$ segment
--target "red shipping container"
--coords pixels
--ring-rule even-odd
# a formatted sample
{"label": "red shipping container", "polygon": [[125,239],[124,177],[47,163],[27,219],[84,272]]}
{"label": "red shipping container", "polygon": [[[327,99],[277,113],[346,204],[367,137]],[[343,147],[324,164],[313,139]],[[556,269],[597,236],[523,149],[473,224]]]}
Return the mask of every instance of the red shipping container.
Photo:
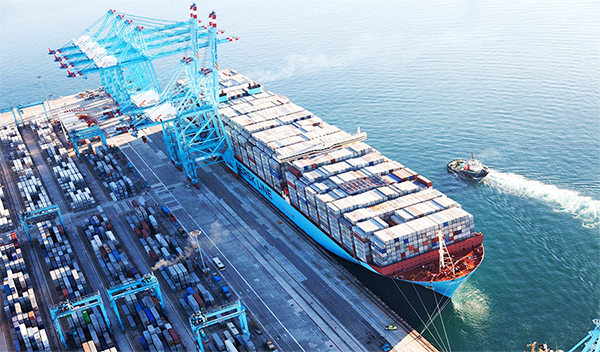
{"label": "red shipping container", "polygon": [[106,224],[107,228],[107,230],[113,230],[112,224],[110,222]]}
{"label": "red shipping container", "polygon": [[141,224],[142,228],[146,230],[147,231],[149,231],[150,230],[148,225],[145,221],[141,221]]}
{"label": "red shipping container", "polygon": [[142,233],[139,228],[135,227],[134,226],[134,231],[139,238],[143,237],[142,236]]}
{"label": "red shipping container", "polygon": [[137,201],[136,200],[132,200],[131,202],[133,206],[137,208],[138,206],[139,208],[139,205]]}
{"label": "red shipping container", "polygon": [[299,178],[302,177],[302,172],[301,174],[300,170],[296,169],[295,167],[290,165],[288,169],[289,169],[289,171],[297,177]]}
{"label": "red shipping container", "polygon": [[169,334],[170,334],[174,341],[175,345],[178,345],[180,342],[180,340],[177,334],[173,328],[169,328],[171,329],[168,329]]}
{"label": "red shipping container", "polygon": [[414,247],[412,244],[410,247],[409,245],[409,250],[413,250],[414,248]]}
{"label": "red shipping container", "polygon": [[100,246],[102,247],[99,247],[99,250],[103,258],[106,258],[107,257],[107,253],[104,247]]}
{"label": "red shipping container", "polygon": [[152,249],[151,251],[150,249],[149,254],[154,261],[157,262],[159,261],[159,258],[158,257]]}
{"label": "red shipping container", "polygon": [[418,182],[419,182],[424,185],[428,187],[431,187],[433,182],[421,175],[418,175],[416,178]]}
{"label": "red shipping container", "polygon": [[205,307],[205,305],[202,299],[199,295],[198,293],[194,293],[193,296],[196,301],[201,309]]}
{"label": "red shipping container", "polygon": [[63,289],[62,292],[64,297],[67,299],[69,298],[69,293],[67,289]]}
{"label": "red shipping container", "polygon": [[149,237],[149,233],[145,230],[147,229],[142,229],[142,233],[144,237],[148,238]]}

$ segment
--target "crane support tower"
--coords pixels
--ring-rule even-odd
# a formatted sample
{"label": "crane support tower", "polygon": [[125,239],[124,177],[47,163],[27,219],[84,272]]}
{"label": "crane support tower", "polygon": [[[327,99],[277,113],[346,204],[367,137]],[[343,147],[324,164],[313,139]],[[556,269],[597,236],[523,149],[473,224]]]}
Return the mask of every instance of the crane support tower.
{"label": "crane support tower", "polygon": [[35,210],[28,211],[24,211],[20,213],[20,220],[30,242],[31,240],[29,230],[28,230],[32,223],[38,222],[33,220],[44,220],[56,216],[57,213],[62,227],[66,230],[64,223],[59,207],[56,205],[51,205],[51,206]]}
{"label": "crane support tower", "polygon": [[[190,8],[189,20],[179,22],[154,19],[126,14],[111,10],[64,46],[59,49],[49,51],[71,77],[84,76],[98,72],[105,90],[119,107],[123,124],[115,129],[115,133],[130,133],[137,137],[139,131],[154,126],[161,126],[167,151],[173,163],[184,172],[191,183],[198,183],[197,168],[224,161],[233,166],[233,154],[218,111],[220,96],[217,45],[237,41],[237,37],[217,38],[223,31],[217,29],[217,17],[215,12],[210,13],[207,25],[202,25],[197,13],[197,8],[194,3]],[[172,72],[168,72],[164,80],[168,82],[162,89],[152,63],[156,59],[177,55],[182,54],[183,58],[174,60]]]}
{"label": "crane support tower", "polygon": [[100,293],[96,292],[76,300],[68,300],[50,308],[50,311],[53,322],[64,344],[66,349],[69,349],[58,320],[63,317],[69,316],[74,313],[90,309],[96,306],[100,307],[103,316],[107,327],[111,334],[110,322],[106,313]]}
{"label": "crane support tower", "polygon": [[127,296],[134,295],[140,292],[149,291],[157,297],[159,301],[164,314],[167,315],[167,313],[162,296],[158,280],[153,274],[150,273],[145,275],[141,279],[133,280],[111,287],[106,290],[108,295],[110,304],[117,317],[122,330],[124,331],[124,327],[118,308],[116,304],[116,300]]}
{"label": "crane support tower", "polygon": [[243,333],[250,337],[246,315],[246,310],[241,301],[238,300],[232,303],[223,305],[209,312],[197,312],[191,315],[189,319],[190,326],[195,337],[200,351],[204,352],[203,342],[202,341],[203,329],[216,324],[219,324],[227,320],[235,318],[239,318],[240,326]]}

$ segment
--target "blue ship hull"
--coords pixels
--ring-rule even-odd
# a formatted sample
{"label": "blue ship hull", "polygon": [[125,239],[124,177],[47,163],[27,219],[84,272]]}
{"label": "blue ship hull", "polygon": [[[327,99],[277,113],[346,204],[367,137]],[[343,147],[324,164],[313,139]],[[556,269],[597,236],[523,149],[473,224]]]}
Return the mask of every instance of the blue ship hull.
{"label": "blue ship hull", "polygon": [[403,286],[407,285],[419,288],[420,291],[424,289],[431,295],[431,291],[435,292],[441,297],[436,297],[437,303],[450,299],[459,287],[472,273],[463,277],[451,281],[431,282],[410,281],[394,278],[390,278],[379,273],[366,263],[358,260],[354,258],[306,217],[302,214],[248,168],[234,158],[238,174],[243,177],[246,181],[274,206],[314,240],[328,251],[334,254],[338,257],[377,276],[383,277],[394,282],[394,286]]}

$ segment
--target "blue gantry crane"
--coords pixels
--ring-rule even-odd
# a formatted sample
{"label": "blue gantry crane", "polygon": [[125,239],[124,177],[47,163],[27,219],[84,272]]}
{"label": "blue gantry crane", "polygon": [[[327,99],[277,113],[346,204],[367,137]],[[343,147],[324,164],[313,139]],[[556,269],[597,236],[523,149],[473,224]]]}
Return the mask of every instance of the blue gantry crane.
{"label": "blue gantry crane", "polygon": [[[21,126],[24,127],[25,125],[22,114],[24,109],[31,107],[34,107],[40,105],[42,106],[47,119],[49,119],[49,118],[44,101],[39,101],[31,103],[17,105],[16,110],[21,120]],[[19,122],[15,113],[15,107],[11,106],[11,107],[0,109],[0,114],[8,112],[11,112],[13,116],[16,126],[19,127]]]}
{"label": "blue gantry crane", "polygon": [[111,334],[110,322],[107,316],[100,293],[98,292],[82,297],[76,300],[68,300],[50,308],[51,317],[62,341],[67,349],[68,349],[67,343],[59,323],[59,318],[66,317],[74,313],[79,312],[99,306],[100,308],[106,324]]}
{"label": "blue gantry crane", "polygon": [[572,348],[567,352],[574,352],[583,345],[581,352],[600,352],[600,319],[594,319],[593,322],[595,326],[594,330],[589,332],[587,336],[584,338]]}
{"label": "blue gantry crane", "polygon": [[[139,130],[158,125],[162,126],[163,136],[168,153],[173,163],[184,172],[192,183],[198,183],[196,168],[225,160],[232,162],[233,154],[218,113],[219,95],[219,80],[217,48],[218,44],[235,41],[237,37],[217,38],[224,32],[217,29],[217,15],[212,11],[207,25],[202,25],[197,14],[197,8],[194,3],[190,8],[190,18],[186,21],[178,22],[161,20],[125,14],[111,10],[62,48],[49,51],[63,68],[67,69],[70,77],[84,76],[96,72],[100,74],[104,88],[120,107],[124,124],[117,128],[117,133],[130,132],[136,137]],[[177,60],[174,71],[168,77],[168,84],[162,89],[151,61],[180,53],[184,57]]]}
{"label": "blue gantry crane", "polygon": [[150,273],[145,275],[141,278],[136,280],[132,280],[114,286],[110,288],[106,289],[109,299],[110,304],[117,317],[122,330],[124,331],[124,327],[118,308],[116,304],[116,300],[127,296],[134,295],[140,292],[147,291],[154,295],[158,298],[164,314],[167,315],[158,280],[153,274]]}
{"label": "blue gantry crane", "polygon": [[208,327],[213,325],[218,324],[230,319],[239,318],[240,326],[243,333],[250,337],[246,315],[246,310],[241,301],[237,300],[237,301],[227,304],[221,306],[208,312],[197,312],[191,315],[189,319],[190,326],[195,337],[198,347],[201,352],[204,352],[202,337],[204,334],[203,330]]}
{"label": "blue gantry crane", "polygon": [[107,145],[105,133],[101,129],[94,121],[90,119],[88,115],[77,115],[73,112],[68,114],[63,114],[60,118],[61,125],[64,133],[75,150],[78,156],[81,157],[80,150],[80,143],[93,138],[99,138],[104,146],[106,147]]}
{"label": "blue gantry crane", "polygon": [[46,217],[55,213],[58,215],[61,224],[64,230],[66,229],[64,223],[59,207],[56,205],[51,205],[51,206],[39,209],[28,211],[22,211],[20,214],[20,220],[30,242],[31,240],[29,230],[28,230],[31,224],[32,220],[40,218],[48,218]]}

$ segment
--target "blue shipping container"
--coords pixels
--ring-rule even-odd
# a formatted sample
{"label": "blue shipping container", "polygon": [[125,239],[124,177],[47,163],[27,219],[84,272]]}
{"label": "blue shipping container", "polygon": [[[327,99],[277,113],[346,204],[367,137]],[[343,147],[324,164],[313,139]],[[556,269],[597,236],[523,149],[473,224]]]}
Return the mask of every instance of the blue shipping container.
{"label": "blue shipping container", "polygon": [[154,317],[151,312],[148,308],[144,308],[144,311],[146,315],[150,321],[150,323],[154,325],[155,323],[156,322]]}
{"label": "blue shipping container", "polygon": [[144,350],[145,351],[149,350],[148,349],[148,345],[144,337],[143,336],[139,336],[139,340],[140,344]]}

